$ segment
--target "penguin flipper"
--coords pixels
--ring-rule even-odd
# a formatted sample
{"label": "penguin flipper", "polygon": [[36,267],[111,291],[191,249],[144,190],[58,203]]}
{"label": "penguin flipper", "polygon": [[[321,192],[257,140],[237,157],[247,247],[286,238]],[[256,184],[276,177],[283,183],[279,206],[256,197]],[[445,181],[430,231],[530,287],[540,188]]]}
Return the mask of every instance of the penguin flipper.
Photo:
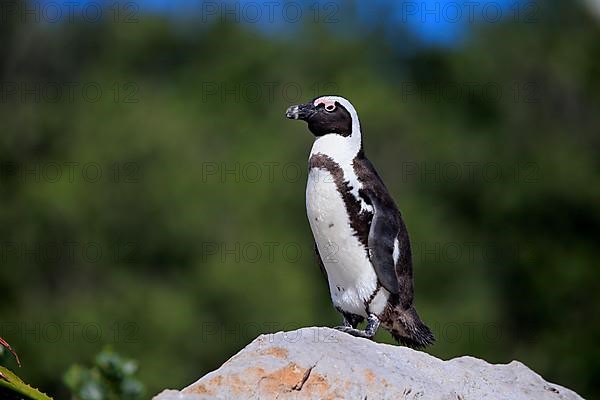
{"label": "penguin flipper", "polygon": [[370,258],[378,279],[384,288],[393,294],[399,294],[400,290],[400,283],[396,271],[396,263],[394,259],[394,245],[400,231],[400,226],[397,209],[395,207],[385,206],[372,191],[365,191],[364,193],[369,199],[373,208],[373,215],[368,237],[368,243]]}
{"label": "penguin flipper", "polygon": [[402,219],[400,212],[392,201],[383,200],[372,191],[365,191],[364,195],[368,198],[373,208],[373,216],[368,237],[368,244],[371,261],[380,282],[390,293],[398,295],[400,303],[404,309],[408,309],[412,304],[413,300],[413,284],[412,259],[409,236],[405,225]]}

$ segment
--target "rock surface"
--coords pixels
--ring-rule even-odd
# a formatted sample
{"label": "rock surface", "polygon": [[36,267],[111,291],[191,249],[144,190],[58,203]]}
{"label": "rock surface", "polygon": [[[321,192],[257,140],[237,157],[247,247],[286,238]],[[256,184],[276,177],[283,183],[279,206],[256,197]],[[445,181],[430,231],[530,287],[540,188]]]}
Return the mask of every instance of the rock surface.
{"label": "rock surface", "polygon": [[217,369],[181,391],[167,390],[156,396],[153,400],[246,399],[421,399],[475,400],[492,399],[515,400],[546,399],[550,400],[569,399],[582,399],[575,392],[555,384],[549,383],[517,360],[505,365],[493,365],[473,357],[466,356],[444,361],[424,353],[404,347],[376,343],[372,341],[355,337],[327,328],[304,328],[299,330],[260,336]]}

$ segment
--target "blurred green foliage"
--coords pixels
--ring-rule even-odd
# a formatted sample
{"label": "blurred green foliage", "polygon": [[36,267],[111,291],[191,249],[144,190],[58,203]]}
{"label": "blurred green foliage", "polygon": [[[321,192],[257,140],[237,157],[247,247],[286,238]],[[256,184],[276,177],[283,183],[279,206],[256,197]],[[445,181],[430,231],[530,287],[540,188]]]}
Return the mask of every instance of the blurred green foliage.
{"label": "blurred green foliage", "polygon": [[71,366],[64,376],[64,382],[71,391],[73,400],[142,400],[145,390],[144,386],[135,376],[138,370],[138,364],[133,360],[124,358],[110,349],[106,349],[97,355],[94,366],[90,368],[79,365],[75,365]]}
{"label": "blurred green foliage", "polygon": [[[348,32],[333,33],[330,27],[307,22],[288,35],[259,34],[252,26],[230,23],[179,22],[148,15],[131,24],[106,21],[95,23],[39,24],[10,20],[0,26],[2,89],[0,151],[1,335],[10,342],[23,359],[22,375],[56,397],[67,397],[59,376],[73,363],[85,363],[107,343],[140,361],[140,379],[153,394],[167,387],[182,387],[215,368],[259,334],[310,325],[333,325],[339,322],[313,254],[313,244],[304,209],[305,164],[312,139],[305,126],[284,119],[285,107],[333,91],[350,99],[360,112],[367,151],[401,208],[413,242],[417,309],[439,339],[429,352],[445,358],[469,354],[499,363],[517,358],[550,380],[591,397],[600,368],[598,309],[600,288],[597,268],[600,225],[600,26],[578,3],[547,2],[537,23],[510,22],[475,26],[469,40],[455,49],[417,48],[400,28],[391,45],[378,29],[363,29],[349,12],[342,21]],[[63,88],[58,101],[51,101],[51,82]],[[457,96],[443,92],[475,84]],[[39,100],[27,90],[47,95]],[[391,341],[384,331],[376,339]]]}

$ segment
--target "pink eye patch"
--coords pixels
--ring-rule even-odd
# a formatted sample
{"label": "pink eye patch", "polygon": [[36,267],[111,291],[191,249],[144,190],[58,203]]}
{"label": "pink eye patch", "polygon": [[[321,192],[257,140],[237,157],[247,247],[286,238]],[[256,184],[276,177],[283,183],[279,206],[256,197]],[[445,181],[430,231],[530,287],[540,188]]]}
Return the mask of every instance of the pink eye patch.
{"label": "pink eye patch", "polygon": [[317,106],[321,104],[325,105],[324,106],[327,111],[332,111],[336,109],[335,101],[325,97],[323,98],[319,98],[314,101],[314,105]]}

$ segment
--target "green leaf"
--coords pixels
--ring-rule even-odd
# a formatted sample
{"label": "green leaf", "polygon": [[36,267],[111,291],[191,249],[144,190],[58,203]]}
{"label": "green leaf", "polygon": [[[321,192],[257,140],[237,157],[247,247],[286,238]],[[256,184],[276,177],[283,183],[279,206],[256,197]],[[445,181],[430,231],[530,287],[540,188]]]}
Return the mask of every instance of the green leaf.
{"label": "green leaf", "polygon": [[11,371],[4,367],[0,366],[0,388],[6,389],[11,393],[17,394],[29,400],[53,400],[51,398],[34,388],[28,385],[24,382],[15,374]]}

